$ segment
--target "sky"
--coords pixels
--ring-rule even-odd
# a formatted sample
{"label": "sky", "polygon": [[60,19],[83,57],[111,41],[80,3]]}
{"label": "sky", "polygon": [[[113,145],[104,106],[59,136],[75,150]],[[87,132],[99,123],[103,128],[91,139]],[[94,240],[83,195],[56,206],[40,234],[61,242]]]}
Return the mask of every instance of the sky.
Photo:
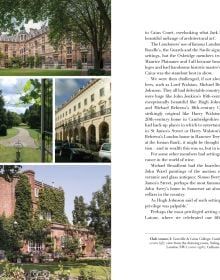
{"label": "sky", "polygon": [[72,221],[73,201],[75,196],[83,196],[86,203],[90,202],[92,197],[92,193],[97,191],[101,189],[105,182],[105,176],[107,175],[111,176],[111,169],[110,165],[45,165],[25,165],[22,167],[22,171],[31,170],[35,171],[35,180],[42,181],[47,184],[52,185],[54,184],[55,187],[63,187],[65,194],[65,211],[68,218],[71,223]]}
{"label": "sky", "polygon": [[60,106],[66,101],[77,91],[84,86],[91,80],[90,78],[84,79],[79,79],[75,78],[73,79],[56,79],[55,86],[55,97],[56,95],[55,102],[56,108]]}
{"label": "sky", "polygon": [[33,20],[31,20],[26,24],[24,24],[25,28],[26,31],[29,32],[30,28],[39,29],[40,29],[44,22],[41,21],[36,23],[33,23]]}
{"label": "sky", "polygon": [[[26,32],[29,32],[30,30],[30,28],[36,29],[40,29],[42,26],[43,25],[46,23],[47,26],[46,20],[45,22],[41,21],[40,21],[36,23],[33,22],[33,20],[31,20],[27,23],[23,24],[23,23],[19,26],[15,26],[15,30],[19,32],[21,27],[24,25]],[[3,34],[7,34],[9,32],[3,32]]]}
{"label": "sky", "polygon": [[19,78],[10,77],[6,77],[4,78],[0,78],[0,90],[2,90],[3,96],[5,103],[5,109],[20,114],[20,113],[24,113],[25,111],[30,105],[22,105],[24,104],[16,105],[16,104],[19,100],[20,94],[19,96],[18,92],[21,92],[22,87],[28,80],[29,79]]}

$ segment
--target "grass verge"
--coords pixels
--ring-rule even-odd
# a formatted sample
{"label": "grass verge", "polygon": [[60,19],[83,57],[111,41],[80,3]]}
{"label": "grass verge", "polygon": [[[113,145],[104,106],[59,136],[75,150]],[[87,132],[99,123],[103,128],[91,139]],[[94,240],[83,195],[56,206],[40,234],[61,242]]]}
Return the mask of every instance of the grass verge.
{"label": "grass verge", "polygon": [[28,127],[22,127],[25,128],[29,133],[30,137],[32,137],[37,145],[39,146],[41,137],[41,134],[39,129],[32,129]]}
{"label": "grass verge", "polygon": [[42,69],[16,68],[17,69],[11,68],[7,68],[5,69],[0,69],[0,76],[78,76],[85,75],[85,73],[80,70],[71,70],[53,69]]}
{"label": "grass verge", "polygon": [[[76,277],[80,275],[80,270],[83,270],[82,269],[86,272],[92,272],[96,280],[104,280],[111,279],[107,277],[109,277],[111,268],[107,264],[107,262],[99,263],[98,263],[94,260],[96,262],[92,263],[90,259],[89,261],[85,260],[78,260],[74,262],[63,262],[62,264],[65,271],[69,270],[72,277]],[[58,271],[58,265],[61,263],[55,262],[51,263],[39,264],[22,264],[17,266],[20,266],[27,272],[31,270],[47,270],[51,272],[51,274],[55,274],[56,271]],[[2,272],[3,268],[3,264],[0,264],[0,269]]]}
{"label": "grass verge", "polygon": [[11,129],[7,129],[7,136],[0,136],[0,141],[3,140],[11,138],[17,135],[19,131],[17,130],[19,129],[13,128],[9,128]]}
{"label": "grass verge", "polygon": [[[39,149],[27,148],[22,148],[21,153],[21,162],[41,162],[40,151]],[[6,163],[7,162],[15,162],[16,156],[16,149],[13,147],[6,147],[2,145],[0,145],[0,162]]]}

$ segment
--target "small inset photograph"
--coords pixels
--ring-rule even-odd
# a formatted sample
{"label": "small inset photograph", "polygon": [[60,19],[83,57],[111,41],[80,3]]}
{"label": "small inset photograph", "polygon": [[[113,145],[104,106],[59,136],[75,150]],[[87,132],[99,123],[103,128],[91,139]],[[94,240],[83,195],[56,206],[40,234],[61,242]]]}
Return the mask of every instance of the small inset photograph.
{"label": "small inset photograph", "polygon": [[78,279],[111,280],[111,165],[75,166],[43,165],[28,165],[24,166],[16,165],[0,165],[0,172],[0,274],[6,279]]}
{"label": "small inset photograph", "polygon": [[65,0],[48,3],[48,1],[0,1],[0,13],[3,17],[0,21],[0,76],[44,76],[107,76],[111,75],[111,0],[89,0],[85,1],[77,0],[73,1]]}
{"label": "small inset photograph", "polygon": [[14,162],[52,162],[52,141],[53,137],[52,128],[52,103],[53,99],[52,92],[53,92],[52,79],[34,79],[6,77],[4,78],[0,78],[0,162],[4,163],[9,162],[13,163]]}
{"label": "small inset photograph", "polygon": [[60,79],[56,79],[55,86],[55,101],[56,105],[55,122],[55,162],[111,162],[111,78],[91,79]]}

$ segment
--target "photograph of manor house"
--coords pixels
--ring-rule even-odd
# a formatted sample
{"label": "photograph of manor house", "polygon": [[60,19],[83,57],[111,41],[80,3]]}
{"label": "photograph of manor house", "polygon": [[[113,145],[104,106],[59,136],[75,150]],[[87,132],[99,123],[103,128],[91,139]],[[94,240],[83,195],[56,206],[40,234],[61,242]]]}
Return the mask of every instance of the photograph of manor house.
{"label": "photograph of manor house", "polygon": [[111,161],[111,78],[103,78],[101,79],[56,79],[55,88],[56,111],[55,116],[55,136],[56,142],[55,146],[56,162],[76,161],[74,162],[82,161],[91,162],[96,161]]}
{"label": "photograph of manor house", "polygon": [[[45,269],[49,268],[54,272],[57,268],[60,260],[63,264],[74,275],[79,272],[79,268],[86,268],[87,257],[92,257],[94,261],[89,262],[89,266],[96,266],[97,257],[101,257],[109,260],[110,256],[111,236],[111,190],[110,167],[106,166],[60,166],[0,166],[0,259],[8,259],[9,262],[23,263],[22,268],[25,269],[25,263],[32,263],[36,264],[35,269]],[[103,268],[109,270],[110,268],[103,261]],[[77,259],[81,258],[75,268],[74,265]],[[94,275],[95,279],[106,279],[102,277],[100,278]],[[0,263],[0,275],[3,264]],[[79,176],[79,174],[87,174],[87,176]],[[52,178],[55,182],[49,183]],[[62,181],[62,187],[59,185]],[[38,267],[40,261],[42,264]]]}
{"label": "photograph of manor house", "polygon": [[[64,69],[87,70],[94,67],[94,53],[91,45],[86,46],[80,43],[76,43],[69,39],[63,40],[60,47],[56,48],[50,43],[48,35],[49,31],[47,26],[43,26],[39,29],[30,28],[28,33],[22,26],[21,31],[14,35],[10,35],[4,34],[0,35],[0,68],[21,68]],[[102,63],[102,67],[110,71],[111,63],[110,48],[103,51]],[[51,72],[52,74],[56,74],[56,72]]]}
{"label": "photograph of manor house", "polygon": [[0,13],[2,16],[0,20],[0,75],[18,75],[63,76],[61,75],[70,76],[89,75],[97,76],[102,75],[109,76],[111,69],[111,0],[65,0],[59,1],[53,0],[49,1],[0,1]]}

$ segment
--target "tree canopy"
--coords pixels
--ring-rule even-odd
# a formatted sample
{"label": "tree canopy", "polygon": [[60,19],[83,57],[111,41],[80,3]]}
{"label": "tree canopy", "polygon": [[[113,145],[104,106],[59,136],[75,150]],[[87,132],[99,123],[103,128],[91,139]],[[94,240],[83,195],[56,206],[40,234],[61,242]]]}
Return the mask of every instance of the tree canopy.
{"label": "tree canopy", "polygon": [[97,240],[99,244],[106,246],[110,246],[111,242],[111,180],[109,176],[106,177],[106,182],[103,186],[101,191],[96,191],[98,192],[93,193],[93,197],[89,207],[89,210],[90,226],[93,227],[97,235]]}
{"label": "tree canopy", "polygon": [[20,165],[0,165],[0,176],[4,177],[6,181],[11,181],[15,175],[19,172],[22,166]]}
{"label": "tree canopy", "polygon": [[20,173],[19,178],[19,179],[16,185],[15,192],[15,196],[16,200],[14,217],[16,222],[17,222],[17,230],[19,234],[23,237],[30,230],[30,226],[32,222],[33,211],[31,193],[31,187],[28,181],[28,177]]}
{"label": "tree canopy", "polygon": [[85,202],[84,203],[84,198],[81,196],[76,196],[74,200],[74,209],[72,213],[73,215],[73,223],[74,225],[85,226],[87,225],[87,206]]}
{"label": "tree canopy", "polygon": [[98,69],[102,66],[102,57],[104,49],[108,46],[110,40],[111,30],[111,0],[40,0],[36,1],[16,0],[7,0],[9,1],[0,0],[0,14],[2,15],[0,21],[0,27],[4,30],[13,30],[17,26],[21,25],[24,20],[28,21],[28,20],[32,19],[36,21],[44,20],[48,22],[50,33],[50,39],[54,46],[59,47],[65,39],[69,39],[85,46],[92,45],[94,53],[95,63],[95,68]]}
{"label": "tree canopy", "polygon": [[106,181],[101,190],[100,190],[92,194],[92,199],[89,205],[86,205],[82,196],[78,197],[75,197],[74,201],[73,220],[73,224],[76,225],[84,226],[87,224],[88,226],[93,228],[96,234],[97,238],[97,244],[105,247],[111,245],[111,180],[109,176],[106,176]]}
{"label": "tree canopy", "polygon": [[5,107],[5,102],[3,97],[3,93],[1,89],[0,91],[0,125],[5,124],[6,124],[7,119],[6,110],[4,107]]}
{"label": "tree canopy", "polygon": [[11,252],[18,252],[20,248],[20,245],[17,234],[14,227],[14,218],[7,218],[4,216],[0,216],[0,233],[1,231],[0,238],[0,247],[1,249],[6,251],[6,255],[10,254],[8,253]]}

